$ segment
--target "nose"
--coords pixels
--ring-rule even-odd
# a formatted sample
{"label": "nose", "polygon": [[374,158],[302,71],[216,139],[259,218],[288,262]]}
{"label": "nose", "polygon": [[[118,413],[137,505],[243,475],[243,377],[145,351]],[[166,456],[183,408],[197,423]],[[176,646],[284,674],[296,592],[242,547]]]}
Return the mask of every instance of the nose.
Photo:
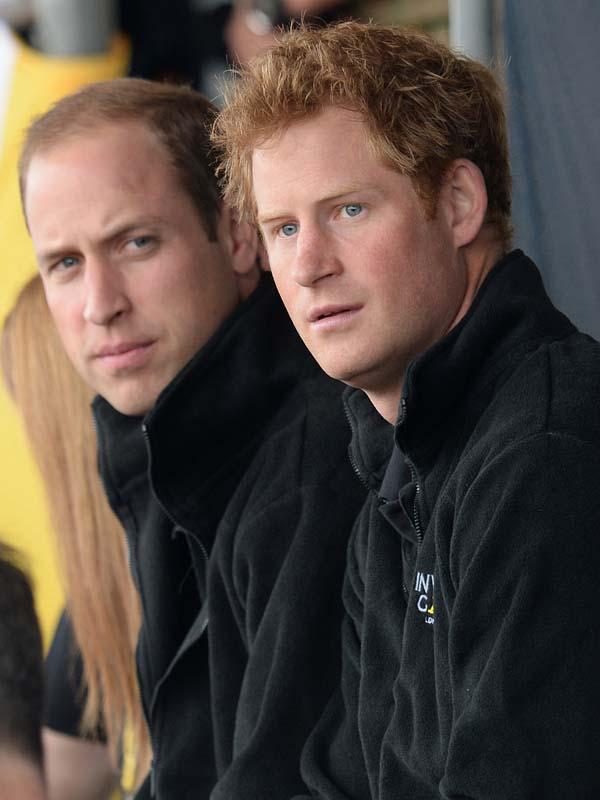
{"label": "nose", "polygon": [[326,278],[341,273],[341,264],[334,250],[334,244],[320,226],[305,226],[299,230],[297,237],[294,262],[292,270],[293,279],[300,285],[309,287]]}
{"label": "nose", "polygon": [[96,325],[108,325],[124,312],[130,305],[124,285],[122,276],[119,271],[111,266],[108,260],[96,257],[86,260],[84,281],[85,289],[85,301],[83,315],[86,321]]}

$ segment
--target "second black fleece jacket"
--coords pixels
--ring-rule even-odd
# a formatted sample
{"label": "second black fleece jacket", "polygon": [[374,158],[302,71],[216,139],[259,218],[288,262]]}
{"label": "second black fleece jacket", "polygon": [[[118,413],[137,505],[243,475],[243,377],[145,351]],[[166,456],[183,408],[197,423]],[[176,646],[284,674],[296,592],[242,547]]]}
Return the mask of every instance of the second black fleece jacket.
{"label": "second black fleece jacket", "polygon": [[347,543],[353,521],[365,497],[347,459],[348,431],[341,404],[342,386],[324,376],[299,340],[276,294],[269,275],[164,391],[145,420],[120,415],[102,399],[95,399],[101,472],[112,506],[126,529],[132,572],[141,596],[143,616],[137,655],[139,680],[154,750],[153,772],[138,796],[170,800],[185,800],[211,797],[232,800],[283,798],[303,789],[298,763],[302,746],[339,674],[340,593]]}
{"label": "second black fleece jacket", "polygon": [[[517,250],[493,267],[462,323],[409,366],[396,429],[381,420],[363,393],[349,392],[346,405],[353,429],[352,458],[371,492],[350,545],[345,591],[343,682],[304,752],[303,773],[315,796],[329,800],[587,800],[600,797],[600,682],[597,675],[600,662],[600,344],[580,333],[549,301],[533,263]],[[393,430],[396,448],[389,464],[389,436]]]}

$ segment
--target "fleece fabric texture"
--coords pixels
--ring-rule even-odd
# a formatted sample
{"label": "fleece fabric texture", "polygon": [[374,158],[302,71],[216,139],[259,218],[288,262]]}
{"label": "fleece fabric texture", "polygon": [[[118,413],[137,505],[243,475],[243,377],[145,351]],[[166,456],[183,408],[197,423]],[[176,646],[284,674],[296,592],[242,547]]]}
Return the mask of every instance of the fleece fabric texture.
{"label": "fleece fabric texture", "polygon": [[394,429],[395,452],[383,476],[387,447],[384,425],[364,395],[351,390],[345,399],[353,431],[352,458],[371,490],[351,542],[344,590],[343,679],[303,754],[303,775],[317,797],[333,800],[457,800],[587,800],[600,796],[600,683],[597,672],[600,659],[598,575],[600,571],[600,344],[580,333],[549,301],[536,267],[517,250],[493,267],[466,317],[446,337],[412,363],[407,373],[398,421]]}
{"label": "fleece fabric texture", "polygon": [[301,749],[339,677],[341,592],[346,550],[352,524],[366,496],[346,457],[350,434],[344,418],[341,396],[343,387],[322,374],[296,334],[276,294],[270,275],[161,394],[145,420],[120,415],[99,397],[94,401],[99,441],[100,468],[109,499],[126,530],[132,573],[142,599],[143,617],[137,652],[139,680],[154,751],[153,771],[137,796],[162,800],[280,798],[305,790],[299,767]]}

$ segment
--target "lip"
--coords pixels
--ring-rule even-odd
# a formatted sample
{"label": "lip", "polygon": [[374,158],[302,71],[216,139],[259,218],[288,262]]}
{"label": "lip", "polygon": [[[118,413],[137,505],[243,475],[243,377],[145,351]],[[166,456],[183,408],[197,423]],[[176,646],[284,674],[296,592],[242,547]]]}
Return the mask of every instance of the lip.
{"label": "lip", "polygon": [[153,339],[149,341],[143,341],[123,342],[106,345],[95,352],[93,358],[101,363],[105,366],[111,369],[119,369],[143,366],[149,357],[151,349],[155,343]]}
{"label": "lip", "polygon": [[327,330],[339,327],[351,321],[362,308],[361,304],[329,304],[316,307],[310,310],[307,316],[307,320],[312,327],[319,330]]}

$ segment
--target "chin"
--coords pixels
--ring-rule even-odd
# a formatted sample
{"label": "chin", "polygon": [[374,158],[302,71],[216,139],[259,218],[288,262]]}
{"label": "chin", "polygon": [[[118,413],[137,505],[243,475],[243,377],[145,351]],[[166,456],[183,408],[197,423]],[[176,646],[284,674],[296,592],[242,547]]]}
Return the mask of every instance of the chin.
{"label": "chin", "polygon": [[106,393],[102,395],[107,402],[118,412],[126,416],[144,416],[151,409],[154,404],[155,398],[150,402],[147,398],[135,397],[126,397],[109,393]]}
{"label": "chin", "polygon": [[355,381],[360,379],[356,374],[356,370],[350,369],[346,366],[329,362],[320,361],[316,359],[323,371],[332,379],[337,380],[355,388],[361,388],[361,386]]}
{"label": "chin", "polygon": [[[353,388],[362,390],[367,393],[378,393],[384,391],[388,385],[395,385],[395,380],[389,381],[389,366],[386,362],[363,356],[362,362],[358,357],[350,363],[330,360],[326,362],[319,362],[321,367],[327,375]],[[403,374],[398,366],[397,372],[393,371],[392,376]]]}

